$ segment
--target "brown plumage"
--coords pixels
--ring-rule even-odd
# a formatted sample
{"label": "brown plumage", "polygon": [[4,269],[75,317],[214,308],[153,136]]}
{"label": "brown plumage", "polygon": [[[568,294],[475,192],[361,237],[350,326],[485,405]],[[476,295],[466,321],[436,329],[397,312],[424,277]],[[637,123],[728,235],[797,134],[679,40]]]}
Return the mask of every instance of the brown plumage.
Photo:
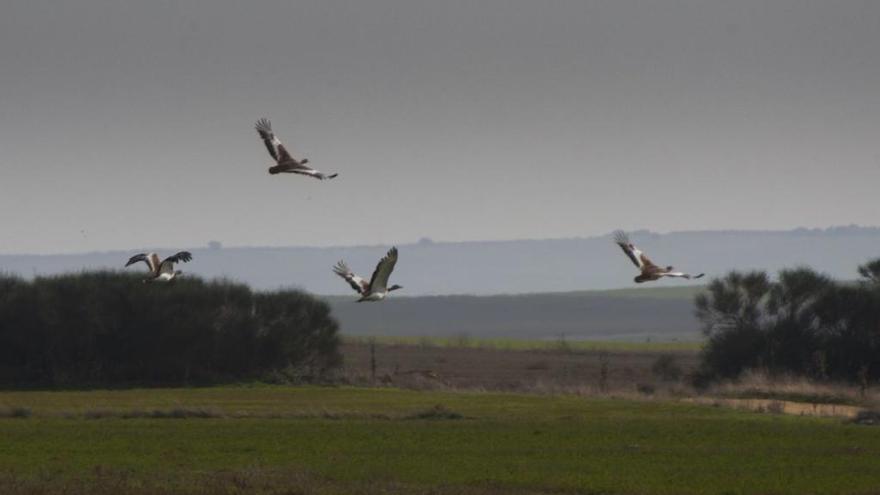
{"label": "brown plumage", "polygon": [[263,141],[271,157],[276,161],[276,165],[269,168],[269,174],[292,173],[310,176],[320,180],[331,179],[337,176],[337,173],[329,174],[325,174],[305,165],[309,159],[304,159],[298,160],[292,156],[281,142],[275,135],[271,127],[271,123],[268,119],[262,118],[256,122],[255,127],[260,137]]}
{"label": "brown plumage", "polygon": [[703,272],[697,275],[691,275],[687,273],[674,271],[674,266],[661,267],[655,264],[641,251],[632,244],[625,232],[619,230],[614,233],[615,241],[634,264],[642,273],[633,279],[637,283],[642,283],[648,281],[654,281],[664,277],[671,277],[689,279],[696,279],[704,276]]}
{"label": "brown plumage", "polygon": [[158,255],[154,252],[148,254],[142,253],[132,256],[124,266],[127,267],[138,262],[144,262],[149,267],[149,277],[143,282],[150,282],[154,281],[165,282],[171,281],[183,272],[174,270],[174,264],[180,262],[186,263],[192,259],[192,254],[186,251],[181,251],[160,261]]}

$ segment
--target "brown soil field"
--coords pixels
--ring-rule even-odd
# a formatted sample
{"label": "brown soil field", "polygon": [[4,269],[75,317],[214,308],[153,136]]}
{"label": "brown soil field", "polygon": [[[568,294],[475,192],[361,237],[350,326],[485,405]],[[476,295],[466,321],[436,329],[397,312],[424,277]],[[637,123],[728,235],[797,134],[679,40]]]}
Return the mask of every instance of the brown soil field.
{"label": "brown soil field", "polygon": [[[700,404],[778,414],[855,418],[868,411],[877,411],[880,406],[880,396],[876,390],[863,391],[853,384],[813,382],[800,377],[770,376],[756,372],[746,373],[736,381],[716,383],[707,389],[697,390],[691,387],[689,378],[699,364],[699,350],[636,350],[608,351],[560,349],[509,349],[487,346],[441,346],[374,342],[375,374],[371,365],[371,345],[365,341],[347,341],[342,346],[344,361],[342,381],[351,384],[425,390],[473,390],[616,397],[635,399],[678,399]],[[667,362],[665,367],[656,367],[661,358]]]}
{"label": "brown soil field", "polygon": [[345,377],[354,382],[375,382],[407,388],[457,388],[511,391],[539,391],[627,392],[647,394],[679,385],[680,381],[657,375],[652,368],[661,356],[671,356],[675,367],[679,369],[681,377],[685,377],[694,370],[698,363],[698,351],[629,351],[619,352],[564,350],[513,350],[489,348],[375,344],[375,375],[371,369],[371,351],[369,343],[345,343],[343,347]]}

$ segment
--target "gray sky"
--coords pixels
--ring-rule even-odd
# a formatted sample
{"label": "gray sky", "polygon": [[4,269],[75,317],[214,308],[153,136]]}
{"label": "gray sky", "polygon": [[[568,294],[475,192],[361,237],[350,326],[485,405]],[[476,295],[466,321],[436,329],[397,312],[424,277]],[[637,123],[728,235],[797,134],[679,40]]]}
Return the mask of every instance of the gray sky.
{"label": "gray sky", "polygon": [[[767,229],[854,223],[877,226],[880,209],[880,1],[605,1],[228,1],[10,0],[0,6],[0,208],[3,231],[0,252],[61,252],[203,245],[212,238],[229,245],[323,245],[406,242],[425,236],[446,240],[568,237],[601,234],[616,228],[648,228],[655,231],[736,228]],[[270,117],[280,138],[323,170],[341,173],[333,182],[266,174],[271,162],[251,126],[261,116]]]}

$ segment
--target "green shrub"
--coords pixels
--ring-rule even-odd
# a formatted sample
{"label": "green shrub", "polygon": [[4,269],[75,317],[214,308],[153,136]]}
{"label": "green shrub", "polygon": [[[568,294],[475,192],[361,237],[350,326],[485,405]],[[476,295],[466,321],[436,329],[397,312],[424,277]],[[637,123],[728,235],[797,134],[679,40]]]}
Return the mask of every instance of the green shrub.
{"label": "green shrub", "polygon": [[69,387],[146,384],[185,385],[254,378],[276,370],[307,370],[299,375],[314,377],[339,364],[337,325],[326,304],[298,290],[255,294],[245,285],[224,280],[207,282],[191,275],[169,284],[142,284],[139,275],[102,271],[38,278],[29,283],[13,277],[0,277],[0,385]]}
{"label": "green shrub", "polygon": [[880,258],[858,268],[862,278],[858,284],[836,282],[807,268],[780,271],[777,281],[771,281],[765,272],[733,273],[710,283],[707,291],[695,298],[696,314],[709,340],[703,350],[701,366],[695,378],[699,385],[721,378],[737,378],[744,370],[761,369],[771,373],[785,373],[824,379],[859,381],[864,387],[880,378]]}

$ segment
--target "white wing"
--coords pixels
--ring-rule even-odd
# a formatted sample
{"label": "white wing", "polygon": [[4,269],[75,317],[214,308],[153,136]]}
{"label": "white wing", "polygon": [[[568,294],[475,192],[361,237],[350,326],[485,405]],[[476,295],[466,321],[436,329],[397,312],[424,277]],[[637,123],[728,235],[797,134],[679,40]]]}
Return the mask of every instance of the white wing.
{"label": "white wing", "polygon": [[165,261],[161,263],[158,275],[168,275],[173,274],[174,270],[174,263],[170,261]]}
{"label": "white wing", "polygon": [[295,160],[286,149],[279,139],[275,135],[271,127],[271,123],[268,119],[262,118],[255,123],[255,128],[263,141],[269,153],[278,164],[292,162],[299,164],[301,160]]}
{"label": "white wing", "polygon": [[[184,250],[164,259],[159,265],[159,275],[166,274],[172,274],[174,271],[174,264],[180,262],[186,263],[192,259],[192,254]],[[158,257],[153,253],[156,262],[158,262]]]}
{"label": "white wing", "polygon": [[614,237],[615,241],[635,265],[638,269],[644,269],[643,253],[632,244],[625,232],[619,230],[615,232]]}
{"label": "white wing", "polygon": [[368,291],[369,291],[369,283],[364,279],[355,274],[345,263],[346,262],[340,260],[333,268],[334,273],[335,273],[341,277],[357,292],[362,295]]}
{"label": "white wing", "polygon": [[385,256],[380,260],[371,278],[370,285],[371,292],[384,292],[387,288],[387,283],[397,261],[398,257],[398,252],[396,247],[392,247]]}
{"label": "white wing", "polygon": [[697,279],[703,277],[705,273],[701,273],[697,275],[692,275],[687,273],[681,272],[667,272],[660,274],[660,276],[680,278],[689,279]]}

